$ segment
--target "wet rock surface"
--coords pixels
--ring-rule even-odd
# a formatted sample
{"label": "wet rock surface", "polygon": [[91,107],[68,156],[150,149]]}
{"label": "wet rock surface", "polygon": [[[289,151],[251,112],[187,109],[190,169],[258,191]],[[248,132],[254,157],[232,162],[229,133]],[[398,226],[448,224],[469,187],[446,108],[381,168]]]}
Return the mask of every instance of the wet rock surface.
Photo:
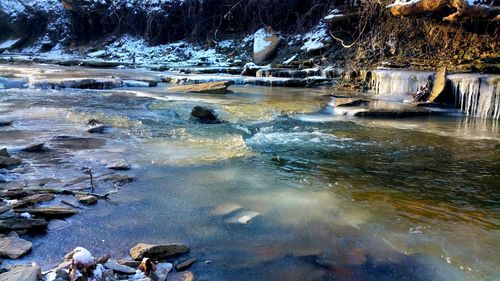
{"label": "wet rock surface", "polygon": [[161,259],[170,257],[179,254],[185,253],[189,251],[189,246],[182,244],[153,244],[139,243],[131,248],[129,253],[132,258],[136,260],[140,260],[146,257],[153,259]]}
{"label": "wet rock surface", "polygon": [[224,94],[228,92],[228,88],[231,83],[230,81],[222,81],[218,82],[212,82],[204,83],[189,85],[178,86],[170,88],[169,90],[173,92],[182,92],[193,93],[216,94]]}
{"label": "wet rock surface", "polygon": [[23,239],[16,237],[3,237],[5,238],[0,238],[0,256],[5,257],[11,258],[12,259],[16,259],[20,257],[30,251],[32,247],[32,243]]}
{"label": "wet rock surface", "polygon": [[191,119],[192,119],[201,123],[210,124],[216,124],[221,123],[217,116],[213,110],[206,107],[198,106],[196,106],[192,109],[191,114]]}

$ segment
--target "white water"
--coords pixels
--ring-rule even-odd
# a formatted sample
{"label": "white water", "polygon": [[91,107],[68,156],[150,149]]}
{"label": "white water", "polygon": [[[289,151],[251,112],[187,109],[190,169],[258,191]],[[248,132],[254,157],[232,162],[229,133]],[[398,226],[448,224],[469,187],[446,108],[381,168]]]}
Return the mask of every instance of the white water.
{"label": "white water", "polygon": [[451,82],[456,107],[460,108],[466,115],[482,118],[487,118],[500,119],[500,75],[463,74],[448,75],[448,78]]}
{"label": "white water", "polygon": [[376,95],[389,99],[396,99],[403,100],[408,98],[412,93],[417,91],[419,87],[423,86],[427,83],[428,77],[434,74],[430,72],[408,71],[389,70],[374,70],[372,73],[371,84],[371,88]]}

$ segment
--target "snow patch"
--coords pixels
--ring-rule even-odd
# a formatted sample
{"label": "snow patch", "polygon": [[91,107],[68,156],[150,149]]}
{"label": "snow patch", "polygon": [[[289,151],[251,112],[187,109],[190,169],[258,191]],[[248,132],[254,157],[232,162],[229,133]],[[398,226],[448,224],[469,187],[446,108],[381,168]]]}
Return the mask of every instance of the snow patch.
{"label": "snow patch", "polygon": [[272,36],[272,34],[267,32],[268,31],[264,28],[260,28],[254,35],[254,50],[253,48],[254,53],[258,53],[264,50],[272,44],[272,42],[268,40],[266,40],[267,38]]}
{"label": "snow patch", "polygon": [[321,49],[324,48],[330,39],[328,33],[328,29],[325,23],[321,22],[314,30],[310,32],[305,34],[303,38],[305,42],[301,48],[301,50],[309,52],[316,51]]}

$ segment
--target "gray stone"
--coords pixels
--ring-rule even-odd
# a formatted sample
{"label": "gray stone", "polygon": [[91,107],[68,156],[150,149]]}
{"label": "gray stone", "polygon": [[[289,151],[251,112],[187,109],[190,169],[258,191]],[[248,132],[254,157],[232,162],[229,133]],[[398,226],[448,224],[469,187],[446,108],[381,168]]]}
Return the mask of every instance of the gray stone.
{"label": "gray stone", "polygon": [[41,268],[38,266],[28,266],[22,265],[20,266],[16,266],[11,269],[7,272],[0,274],[0,280],[3,281],[39,281],[39,280],[41,276]]}
{"label": "gray stone", "polygon": [[178,264],[175,265],[176,270],[178,271],[182,271],[187,269],[191,267],[193,263],[195,263],[197,259],[198,258],[195,257],[188,259],[178,263]]}
{"label": "gray stone", "polygon": [[161,259],[173,256],[174,255],[185,253],[189,251],[189,246],[182,244],[153,244],[139,243],[132,247],[129,252],[131,257],[135,260],[140,260],[146,257],[153,259]]}
{"label": "gray stone", "polygon": [[89,195],[78,195],[77,198],[79,202],[80,203],[84,205],[92,205],[97,204],[98,200],[99,199],[95,196]]}
{"label": "gray stone", "polygon": [[10,157],[10,155],[7,150],[6,148],[2,148],[1,150],[0,148],[0,156],[5,157]]}
{"label": "gray stone", "polygon": [[44,219],[24,219],[10,218],[8,219],[0,220],[0,231],[23,230],[41,230],[46,229],[46,228],[48,224]]}
{"label": "gray stone", "polygon": [[124,160],[117,160],[110,163],[106,166],[106,168],[114,170],[129,170],[130,168],[129,164]]}
{"label": "gray stone", "polygon": [[0,256],[4,257],[8,257],[12,259],[16,259],[20,257],[30,251],[32,247],[32,243],[23,239],[16,237],[6,237],[4,238],[0,238]]}
{"label": "gray stone", "polygon": [[103,264],[105,268],[111,269],[115,272],[118,273],[130,275],[135,274],[135,269],[131,267],[125,265],[119,264],[117,262],[110,260],[107,261],[107,262]]}
{"label": "gray stone", "polygon": [[18,165],[22,163],[22,160],[18,158],[12,157],[8,157],[0,156],[0,168],[10,168],[14,166]]}
{"label": "gray stone", "polygon": [[34,208],[16,209],[15,212],[20,213],[29,213],[37,217],[54,218],[61,218],[68,217],[74,215],[78,213],[78,211],[72,208],[56,206],[52,207],[42,207]]}
{"label": "gray stone", "polygon": [[259,30],[254,34],[254,53],[253,51],[254,62],[258,65],[266,64],[272,61],[277,52],[278,48],[282,41],[282,39],[278,36],[276,32],[269,28],[263,28]]}
{"label": "gray stone", "polygon": [[22,149],[22,151],[26,152],[30,152],[35,153],[44,152],[44,143],[39,143],[37,144],[31,145]]}
{"label": "gray stone", "polygon": [[132,260],[126,260],[122,259],[124,260],[119,260],[118,263],[122,265],[125,265],[129,267],[136,268],[140,265],[141,262],[140,261]]}

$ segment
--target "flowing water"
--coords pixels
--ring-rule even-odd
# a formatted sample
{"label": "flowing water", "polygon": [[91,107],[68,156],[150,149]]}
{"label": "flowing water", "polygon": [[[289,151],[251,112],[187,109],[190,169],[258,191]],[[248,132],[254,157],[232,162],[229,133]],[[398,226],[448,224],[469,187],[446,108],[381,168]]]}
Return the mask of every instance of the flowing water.
{"label": "flowing water", "polygon": [[[49,186],[81,177],[81,173],[71,167],[91,166],[96,174],[105,173],[105,163],[111,159],[124,158],[131,162],[136,182],[123,186],[110,202],[102,201],[42,235],[25,237],[33,242],[33,251],[18,262],[36,261],[47,269],[60,262],[65,253],[77,246],[87,247],[96,257],[111,252],[115,258],[127,257],[127,250],[137,242],[184,242],[191,246],[191,254],[199,259],[192,269],[198,280],[500,280],[500,134],[498,121],[457,116],[402,119],[372,119],[333,114],[329,106],[332,99],[321,90],[231,86],[233,93],[222,96],[168,93],[165,84],[155,88],[123,88],[112,90],[5,90],[0,93],[1,118],[16,120],[13,126],[0,129],[0,145],[23,157],[27,163],[12,172],[2,171],[6,186],[19,182],[29,185],[44,181]],[[197,104],[213,107],[225,123],[204,126],[189,120],[190,109]],[[94,117],[114,127],[109,132],[98,136],[87,134],[85,121]],[[42,156],[25,155],[15,149],[42,140],[52,149]],[[37,66],[30,70],[38,75],[53,73],[54,67]],[[93,72],[97,70],[64,68],[64,75]],[[156,73],[121,70],[120,74],[151,76]],[[60,135],[78,137],[78,143],[64,142]]]}

